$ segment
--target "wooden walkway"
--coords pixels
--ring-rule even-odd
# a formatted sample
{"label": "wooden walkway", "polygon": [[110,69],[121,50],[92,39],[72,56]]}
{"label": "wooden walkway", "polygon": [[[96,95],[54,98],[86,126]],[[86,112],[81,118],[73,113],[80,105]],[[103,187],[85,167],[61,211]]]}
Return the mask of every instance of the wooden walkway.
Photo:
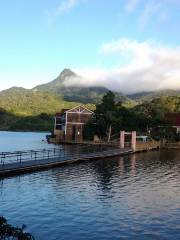
{"label": "wooden walkway", "polygon": [[146,142],[138,142],[136,143],[136,147],[135,152],[140,152],[153,150],[158,149],[161,147],[160,141],[150,141]]}
{"label": "wooden walkway", "polygon": [[128,148],[126,149],[121,149],[115,146],[93,145],[87,146],[81,146],[77,148],[71,149],[66,150],[66,149],[55,148],[51,149],[31,150],[27,151],[5,152],[0,153],[0,178],[1,178],[13,175],[17,175],[23,173],[42,170],[64,165],[69,164],[85,161],[93,160],[110,157],[132,153],[132,150]]}

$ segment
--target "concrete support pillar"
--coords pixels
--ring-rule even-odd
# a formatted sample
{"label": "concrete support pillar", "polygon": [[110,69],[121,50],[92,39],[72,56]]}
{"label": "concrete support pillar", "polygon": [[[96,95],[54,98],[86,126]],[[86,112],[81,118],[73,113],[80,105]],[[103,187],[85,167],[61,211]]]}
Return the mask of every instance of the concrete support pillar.
{"label": "concrete support pillar", "polygon": [[124,148],[125,135],[125,131],[121,131],[120,134],[120,148]]}
{"label": "concrete support pillar", "polygon": [[54,131],[56,128],[56,117],[54,117]]}
{"label": "concrete support pillar", "polygon": [[132,131],[131,142],[131,147],[134,152],[136,149],[136,131]]}

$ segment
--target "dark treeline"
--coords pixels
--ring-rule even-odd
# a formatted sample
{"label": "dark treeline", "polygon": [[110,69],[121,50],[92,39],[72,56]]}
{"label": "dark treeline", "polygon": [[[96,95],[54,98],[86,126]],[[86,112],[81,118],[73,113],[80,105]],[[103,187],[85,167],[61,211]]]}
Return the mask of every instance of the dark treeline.
{"label": "dark treeline", "polygon": [[[136,130],[140,134],[144,134],[149,135],[156,139],[165,137],[166,138],[175,138],[175,130],[170,127],[170,123],[167,122],[164,117],[164,113],[169,109],[162,109],[161,104],[159,104],[159,100],[151,103],[151,104],[147,103],[137,106],[133,108],[127,108],[123,106],[121,102],[115,102],[115,96],[113,92],[109,91],[103,98],[101,103],[96,105],[96,108],[94,116],[90,122],[87,125],[85,129],[85,138],[92,140],[95,134],[102,139],[107,139],[108,141],[114,138],[118,138],[120,130],[131,131]],[[158,107],[154,106],[158,103]]]}
{"label": "dark treeline", "polygon": [[[113,93],[109,91],[104,96],[101,102],[96,105],[85,105],[91,109],[96,109],[93,119],[88,124],[85,131],[85,138],[92,139],[95,133],[101,138],[112,139],[119,135],[119,131],[124,130],[129,131],[134,130],[138,131],[138,134],[147,134],[151,133],[152,138],[170,138],[175,139],[178,137],[175,132],[175,130],[169,127],[169,123],[164,119],[164,113],[171,112],[180,112],[180,96],[163,96],[140,104],[136,104],[136,106],[129,106],[123,102],[119,101],[120,99]],[[64,102],[58,98],[48,94],[49,93],[29,92],[22,93],[16,92],[12,94],[12,89],[9,94],[6,94],[1,97],[0,106],[0,130],[25,131],[50,131],[53,129],[55,112],[59,111],[63,108],[73,108],[71,107],[81,104],[79,103],[71,103]]]}
{"label": "dark treeline", "polygon": [[53,122],[54,116],[54,115],[49,114],[45,113],[41,113],[37,115],[27,116],[16,115],[5,110],[1,108],[0,109],[0,130],[19,131],[49,131],[54,128],[53,127],[54,121]]}

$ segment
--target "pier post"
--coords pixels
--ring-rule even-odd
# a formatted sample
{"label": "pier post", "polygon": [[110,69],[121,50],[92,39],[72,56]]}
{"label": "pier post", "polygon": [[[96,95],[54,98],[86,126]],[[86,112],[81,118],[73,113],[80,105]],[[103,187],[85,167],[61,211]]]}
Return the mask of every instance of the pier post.
{"label": "pier post", "polygon": [[120,134],[120,148],[124,148],[125,135],[125,131],[121,131]]}
{"label": "pier post", "polygon": [[136,151],[136,131],[132,131],[131,140],[131,147],[134,152]]}

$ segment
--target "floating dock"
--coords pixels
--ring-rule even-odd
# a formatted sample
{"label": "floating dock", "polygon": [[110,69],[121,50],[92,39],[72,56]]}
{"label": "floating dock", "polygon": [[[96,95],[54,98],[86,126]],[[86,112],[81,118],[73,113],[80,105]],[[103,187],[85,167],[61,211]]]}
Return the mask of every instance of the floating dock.
{"label": "floating dock", "polygon": [[69,149],[57,147],[57,148],[50,149],[30,150],[26,151],[4,152],[0,153],[0,179],[8,176],[17,175],[24,173],[43,170],[65,165],[86,161],[90,161],[105,158],[124,155],[129,154],[134,152],[129,148],[121,149],[117,146],[103,145],[83,145],[75,148]]}

